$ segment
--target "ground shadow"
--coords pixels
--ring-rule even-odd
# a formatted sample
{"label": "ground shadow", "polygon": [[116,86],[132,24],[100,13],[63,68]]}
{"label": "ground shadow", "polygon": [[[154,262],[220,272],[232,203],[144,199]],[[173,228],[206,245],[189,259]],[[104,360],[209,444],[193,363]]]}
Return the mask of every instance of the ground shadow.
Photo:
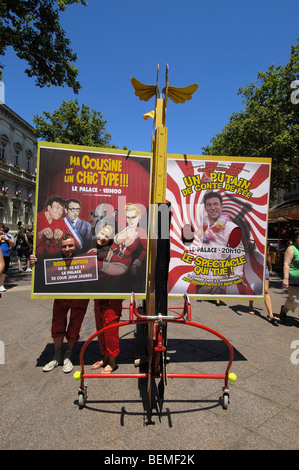
{"label": "ground shadow", "polygon": [[[114,400],[104,401],[86,401],[84,408],[93,411],[105,413],[119,414],[121,427],[125,424],[125,419],[131,415],[142,415],[145,425],[155,425],[155,418],[167,417],[169,427],[173,427],[171,418],[172,414],[196,412],[220,406],[222,397],[217,400],[184,400],[186,404],[198,403],[199,407],[193,407],[178,411],[170,411],[169,401],[164,401],[163,384],[160,379],[151,379],[150,386],[150,401],[148,390],[148,378],[138,378],[138,388],[143,410],[142,412],[131,412],[126,408],[125,403],[134,403],[134,401],[120,401],[121,409],[117,411],[109,409],[109,403],[114,404],[119,402]],[[227,344],[220,339],[193,339],[167,338],[167,353],[170,363],[190,363],[221,362],[228,363],[231,355]],[[119,372],[121,372],[121,365],[132,364],[132,373],[139,372],[147,373],[148,367],[147,361],[135,369],[134,360],[139,357],[146,357],[146,346],[144,324],[137,324],[132,337],[132,331],[120,335],[120,354],[117,361],[119,365]],[[99,359],[99,348],[97,339],[94,339],[87,347],[84,354],[84,366],[89,366]],[[36,367],[41,367],[52,359],[54,354],[53,344],[47,344],[37,360]],[[72,360],[74,366],[80,366],[80,351],[85,342],[81,341],[74,345]],[[247,360],[239,351],[234,348],[234,361],[243,361]],[[227,368],[225,363],[223,373]],[[78,399],[74,402],[78,406]],[[170,402],[174,403],[179,400]]]}
{"label": "ground shadow", "polygon": [[17,271],[17,268],[10,268],[7,275],[5,279],[5,287],[8,291],[9,290],[15,287],[19,286],[21,281],[24,282],[29,285],[31,284],[31,274],[24,271],[20,272]]}
{"label": "ground shadow", "polygon": [[[158,388],[155,380],[152,380],[151,395],[151,403],[150,405],[147,389],[147,380],[143,379],[138,379],[138,388],[140,392],[141,400],[87,400],[84,407],[79,407],[79,410],[85,410],[98,413],[119,415],[120,426],[125,426],[125,421],[131,417],[140,416],[143,420],[143,425],[148,426],[155,425],[157,421],[161,422],[163,418],[167,419],[169,428],[173,428],[172,416],[180,414],[193,413],[197,413],[223,406],[223,400],[221,396],[219,399],[185,399],[165,400],[162,405],[159,397]],[[134,404],[138,405],[142,403],[143,411],[132,411],[127,408],[134,408]],[[110,409],[114,405],[119,405],[119,409]],[[74,405],[78,406],[78,400],[74,400]],[[181,409],[182,404],[186,405],[186,409]],[[180,409],[176,409],[175,404],[180,405]]]}
{"label": "ground shadow", "polygon": [[[191,339],[169,338],[167,341],[167,354],[171,362],[182,363],[221,362],[229,361],[230,357],[230,352],[228,346],[220,339]],[[147,356],[145,339],[140,337],[132,338],[120,337],[120,354],[117,359],[118,364],[134,364],[134,360],[138,358]],[[99,347],[96,338],[87,347],[84,353],[83,359],[84,365],[88,366],[99,360],[100,356]],[[36,361],[36,367],[42,367],[48,362],[53,359],[54,353],[54,348],[53,344],[48,343]],[[74,345],[72,356],[72,361],[75,367],[80,365],[80,352],[84,342],[80,341]],[[234,361],[247,361],[246,357],[242,355],[243,354],[233,347]]]}
{"label": "ground shadow", "polygon": [[[242,316],[244,314],[249,314],[249,303],[248,305],[236,304],[237,305],[229,306],[230,310],[231,310],[238,315]],[[254,304],[253,310],[255,313],[255,315],[262,317],[261,313],[260,315],[260,310],[262,310],[262,308],[257,308]]]}
{"label": "ground shadow", "polygon": [[[296,326],[294,327],[299,327],[299,318],[295,317],[288,313],[285,319],[277,321],[277,324],[282,326],[291,327]],[[238,315],[243,315],[244,313],[250,315],[249,312],[248,306],[246,306],[239,304],[241,305],[236,305],[228,307]],[[261,314],[260,311],[263,311],[263,308],[258,308],[254,306],[253,308],[254,314],[253,316],[259,317],[261,319],[271,324],[268,319],[267,316]],[[275,314],[273,314],[277,317],[279,317],[279,315]]]}

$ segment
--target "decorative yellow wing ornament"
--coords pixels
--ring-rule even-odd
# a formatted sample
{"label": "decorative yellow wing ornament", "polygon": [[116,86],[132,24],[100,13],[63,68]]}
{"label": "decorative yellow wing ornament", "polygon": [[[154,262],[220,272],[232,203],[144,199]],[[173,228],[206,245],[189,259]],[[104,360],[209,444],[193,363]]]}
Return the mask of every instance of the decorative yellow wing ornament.
{"label": "decorative yellow wing ornament", "polygon": [[[191,100],[192,96],[197,89],[198,88],[198,84],[194,84],[184,87],[174,87],[170,86],[168,87],[167,96],[175,103],[185,103],[185,101],[190,100]],[[162,90],[166,97],[166,87]]]}
{"label": "decorative yellow wing ornament", "polygon": [[[174,87],[168,85],[168,66],[167,64],[166,73],[166,85],[162,91],[166,98],[170,98],[174,103],[185,103],[185,101],[190,100],[195,92],[199,88],[197,83],[184,87]],[[133,77],[131,78],[131,82],[135,91],[135,95],[139,97],[140,100],[147,101],[154,96],[158,97],[159,90],[158,85],[158,71],[157,73],[157,81],[156,85],[147,85],[142,83]],[[159,65],[158,70],[159,72]]]}
{"label": "decorative yellow wing ornament", "polygon": [[[166,85],[161,92],[166,96],[163,100],[163,106],[161,107],[162,117],[161,117],[163,125],[165,126],[166,116],[167,99],[169,98],[175,103],[185,103],[186,101],[191,99],[198,87],[197,83],[184,87],[177,87],[169,86],[168,77],[168,64],[166,67]],[[158,64],[157,72],[157,76],[156,85],[150,85],[144,84],[139,81],[133,77],[131,78],[131,82],[135,91],[135,95],[139,97],[139,99],[143,101],[147,101],[154,96],[156,97],[155,110],[147,113],[142,116],[146,120],[150,117],[155,120],[157,117],[157,104],[159,100],[158,96],[159,92],[158,78],[159,70],[159,66]]]}
{"label": "decorative yellow wing ornament", "polygon": [[147,101],[158,93],[157,87],[154,85],[149,85],[143,84],[133,77],[132,76],[131,81],[131,82],[135,91],[135,95],[139,97],[139,99],[143,101]]}

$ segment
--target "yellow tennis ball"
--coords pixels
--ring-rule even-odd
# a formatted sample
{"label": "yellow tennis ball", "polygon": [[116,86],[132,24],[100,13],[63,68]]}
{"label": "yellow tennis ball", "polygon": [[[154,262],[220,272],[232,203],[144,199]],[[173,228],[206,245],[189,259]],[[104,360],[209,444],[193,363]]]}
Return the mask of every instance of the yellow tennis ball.
{"label": "yellow tennis ball", "polygon": [[73,378],[76,380],[81,380],[82,376],[80,371],[76,371],[75,373],[74,371]]}
{"label": "yellow tennis ball", "polygon": [[229,373],[228,376],[229,381],[232,381],[233,382],[237,380],[237,377],[235,373]]}

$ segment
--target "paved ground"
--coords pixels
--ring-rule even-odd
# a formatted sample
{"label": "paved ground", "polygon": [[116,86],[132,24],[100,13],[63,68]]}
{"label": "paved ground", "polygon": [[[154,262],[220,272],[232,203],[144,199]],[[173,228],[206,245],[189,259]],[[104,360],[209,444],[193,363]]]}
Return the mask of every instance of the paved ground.
{"label": "paved ground", "polygon": [[[41,367],[53,357],[53,347],[50,335],[52,300],[30,300],[31,274],[17,272],[14,260],[7,281],[7,291],[0,300],[0,335],[5,355],[4,364],[0,364],[1,386],[0,390],[1,410],[0,446],[1,450],[49,450],[101,449],[106,451],[161,450],[184,451],[197,450],[299,450],[299,363],[299,322],[297,314],[290,316],[285,324],[274,327],[266,319],[266,312],[263,302],[255,302],[256,316],[249,315],[247,302],[227,301],[218,307],[210,302],[192,302],[192,320],[216,330],[228,339],[234,347],[235,359],[231,370],[237,374],[238,380],[230,385],[230,401],[227,411],[221,407],[223,380],[183,379],[172,379],[168,381],[162,415],[158,415],[156,404],[156,386],[153,385],[153,413],[150,417],[145,380],[141,379],[88,379],[88,402],[82,410],[77,406],[78,382],[74,381],[73,374],[64,374],[61,367],[45,374]],[[228,349],[224,342],[200,329],[169,324],[168,331],[169,372],[224,373],[228,359]],[[142,355],[144,348],[143,331],[134,324],[120,329],[121,350],[118,372],[136,372],[133,363],[134,356]],[[83,323],[80,341],[76,348],[74,358],[75,370],[79,370],[79,351],[84,341],[95,332],[92,300]],[[277,314],[286,296],[279,277],[274,276],[270,285],[273,305]],[[87,371],[98,356],[97,342],[93,341],[86,352],[85,364]],[[122,319],[129,319],[126,310]],[[181,303],[175,300],[172,305]]]}

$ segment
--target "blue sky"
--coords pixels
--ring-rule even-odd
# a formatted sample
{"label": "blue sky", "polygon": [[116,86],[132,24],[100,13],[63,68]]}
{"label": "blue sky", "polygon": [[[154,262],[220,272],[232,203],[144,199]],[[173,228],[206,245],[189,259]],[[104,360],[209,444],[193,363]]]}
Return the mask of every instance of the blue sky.
{"label": "blue sky", "polygon": [[130,80],[132,76],[147,84],[155,84],[158,63],[160,68],[159,81],[161,91],[164,86],[166,64],[169,64],[169,84],[173,86],[185,86],[197,82],[199,86],[191,101],[178,105],[168,100],[166,125],[168,129],[168,152],[201,155],[203,146],[210,144],[210,139],[223,129],[232,113],[242,109],[242,97],[237,94],[239,88],[256,81],[258,71],[266,71],[271,64],[284,65],[289,61],[291,43],[295,44],[299,35],[298,20],[299,0],[290,0],[286,2],[265,0],[237,1],[212,0],[208,2],[199,0],[115,0],[107,2],[100,0],[90,0],[88,6],[72,5],[61,16],[61,23],[71,41],[71,47],[77,54],[76,66],[79,70],[79,80],[83,87],[77,96],[67,87],[38,88],[33,78],[28,78],[24,71],[27,63],[18,59],[10,49],[3,60],[4,64],[5,103],[31,125],[33,114],[41,115],[43,111],[52,112],[60,106],[63,100],[78,99],[79,103],[101,112],[107,122],[106,129],[112,136],[112,143],[121,148],[126,145],[130,150],[150,152],[153,120],[143,120],[143,114],[154,109],[154,99],[144,103],[136,97]]}

